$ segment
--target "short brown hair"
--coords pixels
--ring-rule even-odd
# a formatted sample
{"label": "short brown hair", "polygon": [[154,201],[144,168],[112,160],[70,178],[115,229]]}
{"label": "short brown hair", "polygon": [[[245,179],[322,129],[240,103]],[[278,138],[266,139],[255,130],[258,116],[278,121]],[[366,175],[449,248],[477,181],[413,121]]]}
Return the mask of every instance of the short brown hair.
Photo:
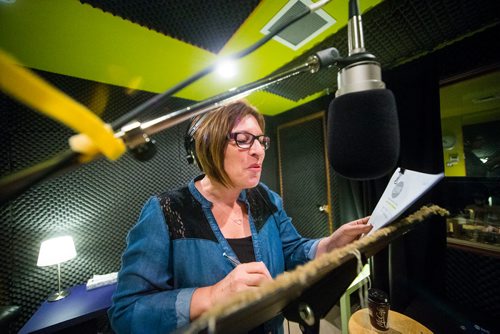
{"label": "short brown hair", "polygon": [[227,187],[234,186],[224,168],[224,164],[225,152],[228,142],[227,136],[239,121],[248,115],[254,116],[262,130],[265,131],[265,121],[263,115],[259,113],[257,109],[244,100],[240,100],[220,107],[207,113],[193,136],[194,136],[196,156],[201,168],[207,176]]}

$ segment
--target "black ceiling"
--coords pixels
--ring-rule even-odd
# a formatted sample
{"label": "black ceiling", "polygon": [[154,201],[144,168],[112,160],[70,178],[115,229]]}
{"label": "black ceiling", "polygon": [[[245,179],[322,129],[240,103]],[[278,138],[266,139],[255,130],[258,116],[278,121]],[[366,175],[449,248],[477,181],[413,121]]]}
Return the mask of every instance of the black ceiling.
{"label": "black ceiling", "polygon": [[129,0],[125,1],[87,0],[80,0],[81,3],[86,3],[107,12],[166,35],[196,46],[217,54],[260,2],[259,0],[240,0],[236,1],[218,0],[193,0],[173,1],[169,0],[153,1]]}

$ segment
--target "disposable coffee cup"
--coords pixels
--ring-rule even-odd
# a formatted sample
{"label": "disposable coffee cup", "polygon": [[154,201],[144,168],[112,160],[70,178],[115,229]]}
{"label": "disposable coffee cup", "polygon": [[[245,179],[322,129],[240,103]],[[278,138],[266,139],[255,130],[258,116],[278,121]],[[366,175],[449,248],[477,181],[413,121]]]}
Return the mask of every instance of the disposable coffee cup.
{"label": "disposable coffee cup", "polygon": [[371,325],[378,330],[385,331],[389,329],[388,322],[388,317],[390,306],[387,293],[381,290],[372,288],[368,292],[368,307]]}

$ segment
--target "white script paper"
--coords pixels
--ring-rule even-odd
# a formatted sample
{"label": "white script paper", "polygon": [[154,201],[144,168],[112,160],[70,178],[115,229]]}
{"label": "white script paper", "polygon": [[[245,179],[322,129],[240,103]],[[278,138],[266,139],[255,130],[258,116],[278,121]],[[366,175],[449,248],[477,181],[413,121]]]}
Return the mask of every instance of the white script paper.
{"label": "white script paper", "polygon": [[367,235],[392,222],[398,217],[418,199],[444,177],[444,173],[436,174],[428,174],[400,168],[396,169],[375,208],[368,222],[374,227]]}

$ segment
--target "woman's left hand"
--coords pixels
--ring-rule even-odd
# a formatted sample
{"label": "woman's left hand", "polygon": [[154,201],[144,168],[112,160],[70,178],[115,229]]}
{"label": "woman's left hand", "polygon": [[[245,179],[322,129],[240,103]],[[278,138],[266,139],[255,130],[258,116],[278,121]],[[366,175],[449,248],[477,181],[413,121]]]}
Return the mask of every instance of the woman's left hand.
{"label": "woman's left hand", "polygon": [[334,249],[342,247],[346,245],[359,238],[363,234],[368,233],[372,229],[372,225],[368,224],[369,216],[344,224],[333,233],[333,234],[326,238],[322,239],[318,245],[318,248],[316,253],[316,257],[324,253],[329,252]]}

